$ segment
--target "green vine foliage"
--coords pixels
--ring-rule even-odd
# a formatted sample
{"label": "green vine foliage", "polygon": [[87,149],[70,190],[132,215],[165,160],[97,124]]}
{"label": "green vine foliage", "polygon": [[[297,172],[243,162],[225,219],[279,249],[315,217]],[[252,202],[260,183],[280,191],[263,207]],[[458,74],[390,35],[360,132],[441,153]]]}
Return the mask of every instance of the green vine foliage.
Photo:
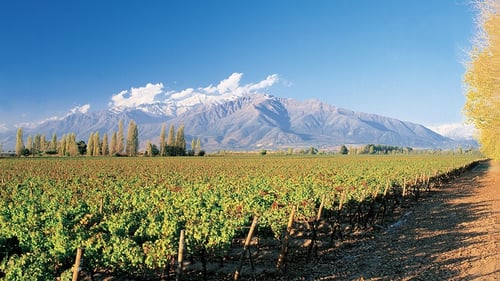
{"label": "green vine foliage", "polygon": [[193,253],[201,250],[211,255],[224,255],[235,238],[244,236],[254,216],[258,217],[258,233],[268,233],[278,239],[282,238],[292,208],[296,208],[295,220],[313,221],[322,200],[327,211],[339,208],[340,202],[354,202],[382,194],[386,185],[400,186],[421,176],[438,174],[465,165],[478,158],[474,155],[446,156],[417,156],[301,157],[286,156],[278,157],[131,158],[62,158],[0,159],[0,273],[7,280],[69,280],[77,248],[85,248],[84,267],[88,272],[106,271],[140,276],[144,273],[152,274],[161,272],[170,267],[177,254],[181,229],[185,230],[187,251]]}

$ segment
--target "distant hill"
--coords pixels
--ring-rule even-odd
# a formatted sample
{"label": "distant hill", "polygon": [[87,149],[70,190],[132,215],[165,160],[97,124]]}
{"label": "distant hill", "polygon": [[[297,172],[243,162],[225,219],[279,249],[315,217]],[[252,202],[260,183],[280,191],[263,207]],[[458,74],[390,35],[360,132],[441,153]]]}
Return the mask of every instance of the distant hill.
{"label": "distant hill", "polygon": [[[173,124],[176,128],[184,123],[188,146],[191,139],[200,137],[203,149],[210,151],[223,149],[228,150],[252,150],[262,148],[270,149],[294,147],[307,147],[326,148],[343,144],[351,145],[378,144],[419,148],[450,148],[465,144],[441,135],[421,125],[373,114],[362,113],[336,107],[316,100],[300,101],[263,94],[255,93],[250,95],[212,96],[189,95],[183,96],[176,96],[174,100],[154,103],[131,108],[112,108],[96,112],[75,112],[62,118],[54,118],[29,128],[23,128],[25,138],[29,135],[44,134],[49,140],[54,132],[60,138],[62,134],[75,132],[78,140],[82,139],[86,141],[91,132],[109,133],[117,130],[118,120],[123,119],[125,126],[131,118],[138,124],[140,141],[144,147],[146,139],[158,143],[162,123]],[[5,150],[15,147],[15,130],[0,133],[0,139]]]}

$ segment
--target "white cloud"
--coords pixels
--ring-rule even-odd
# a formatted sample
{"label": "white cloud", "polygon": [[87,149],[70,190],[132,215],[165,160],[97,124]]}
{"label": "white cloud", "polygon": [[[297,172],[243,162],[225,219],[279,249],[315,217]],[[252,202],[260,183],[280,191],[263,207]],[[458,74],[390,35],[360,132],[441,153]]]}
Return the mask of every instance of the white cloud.
{"label": "white cloud", "polygon": [[175,93],[171,94],[171,97],[176,98],[181,96],[185,97],[198,95],[215,97],[216,96],[220,97],[227,96],[239,96],[256,93],[261,90],[268,88],[272,86],[280,80],[277,74],[270,75],[265,79],[259,82],[240,85],[241,79],[244,73],[232,73],[228,78],[221,81],[215,86],[211,85],[194,90],[191,88]]}
{"label": "white cloud", "polygon": [[4,132],[8,130],[7,126],[5,125],[7,124],[0,123],[0,132]]}
{"label": "white cloud", "polygon": [[82,106],[77,106],[71,109],[67,115],[78,113],[80,113],[84,114],[88,112],[90,108],[90,104],[86,104]]}
{"label": "white cloud", "polygon": [[223,80],[218,84],[216,88],[217,90],[220,94],[224,94],[228,92],[234,92],[239,88],[239,84],[242,76],[244,74],[240,73],[232,73],[228,79]]}
{"label": "white cloud", "polygon": [[145,104],[150,104],[154,102],[156,96],[163,93],[163,84],[161,83],[154,84],[148,83],[145,87],[133,88],[132,87],[130,91],[126,90],[112,96],[111,99],[110,105],[114,107],[123,107],[121,108],[133,107]]}
{"label": "white cloud", "polygon": [[258,83],[254,84],[250,84],[248,88],[248,91],[257,91],[266,88],[270,87],[280,80],[277,74],[275,74],[268,76],[266,79]]}
{"label": "white cloud", "polygon": [[[201,102],[201,100],[216,100],[224,97],[237,96],[252,94],[272,86],[280,80],[277,74],[270,75],[265,79],[259,82],[242,85],[240,84],[243,73],[232,73],[229,77],[221,81],[215,87],[211,83],[209,86],[197,88],[189,88],[179,91],[164,92],[162,83],[153,84],[149,82],[145,87],[133,88],[130,91],[126,90],[112,96],[109,106],[116,109],[131,108],[161,102],[174,102],[178,104],[192,105]],[[166,98],[160,100],[159,96],[166,96]]]}
{"label": "white cloud", "polygon": [[453,123],[449,124],[443,124],[435,126],[427,126],[432,130],[440,134],[453,139],[474,139],[477,133],[477,129],[473,125],[460,123]]}

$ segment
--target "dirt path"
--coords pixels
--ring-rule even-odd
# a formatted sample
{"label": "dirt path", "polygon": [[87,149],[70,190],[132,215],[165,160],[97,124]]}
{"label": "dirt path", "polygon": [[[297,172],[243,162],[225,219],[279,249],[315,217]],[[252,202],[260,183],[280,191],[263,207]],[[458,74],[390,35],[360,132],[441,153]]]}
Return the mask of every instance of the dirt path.
{"label": "dirt path", "polygon": [[457,180],[435,189],[416,205],[404,210],[404,214],[394,226],[386,230],[375,233],[368,233],[364,239],[344,242],[330,252],[321,253],[318,261],[309,266],[292,270],[289,279],[300,280],[500,280],[500,163],[489,162],[480,164]]}

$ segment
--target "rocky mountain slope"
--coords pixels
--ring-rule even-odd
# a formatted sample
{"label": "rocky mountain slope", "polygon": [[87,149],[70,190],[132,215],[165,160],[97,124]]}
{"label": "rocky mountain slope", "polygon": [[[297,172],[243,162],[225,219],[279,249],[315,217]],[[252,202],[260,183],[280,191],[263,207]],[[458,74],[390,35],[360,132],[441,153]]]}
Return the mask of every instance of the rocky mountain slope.
{"label": "rocky mountain slope", "polygon": [[[75,112],[59,119],[48,120],[32,128],[23,128],[25,137],[29,135],[43,134],[49,139],[55,132],[59,137],[66,133],[73,132],[77,134],[77,139],[87,140],[91,132],[109,133],[117,130],[118,120],[123,119],[125,126],[131,118],[139,125],[140,141],[144,144],[146,140],[158,142],[162,124],[173,124],[176,128],[181,124],[185,125],[186,140],[200,137],[204,150],[250,150],[262,148],[311,147],[326,148],[343,144],[361,145],[369,143],[422,148],[447,148],[460,145],[459,142],[443,136],[421,125],[373,114],[362,113],[336,107],[316,100],[300,101],[258,93],[239,95],[214,96],[189,93],[172,97],[164,101],[123,108],[112,108],[96,112]],[[15,142],[15,131],[0,133],[0,140],[5,148],[13,147]]]}

